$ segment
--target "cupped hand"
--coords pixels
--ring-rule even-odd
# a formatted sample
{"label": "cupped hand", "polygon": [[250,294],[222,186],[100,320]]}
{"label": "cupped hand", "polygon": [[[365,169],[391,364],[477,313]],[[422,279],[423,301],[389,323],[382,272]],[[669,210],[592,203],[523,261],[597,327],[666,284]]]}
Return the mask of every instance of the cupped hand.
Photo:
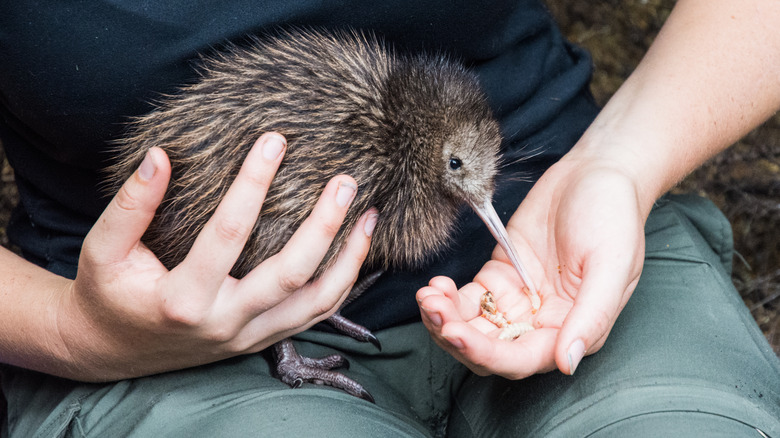
{"label": "cupped hand", "polygon": [[86,237],[80,257],[77,276],[61,299],[58,318],[60,335],[77,369],[62,373],[84,380],[109,380],[143,375],[202,364],[240,354],[260,351],[278,340],[304,330],[336,311],[353,284],[370,245],[370,235],[376,220],[376,212],[372,209],[361,217],[334,265],[315,281],[310,280],[341,224],[357,189],[355,181],[347,176],[334,177],[328,184],[310,217],[304,222],[281,252],[265,261],[240,280],[230,276],[229,272],[243,248],[261,209],[264,197],[284,154],[285,142],[281,135],[270,133],[262,136],[253,146],[225,197],[196,240],[184,261],[169,271],[140,240],[163,197],[170,177],[170,164],[162,149],[152,148],[138,169],[123,186]]}
{"label": "cupped hand", "polygon": [[[644,260],[644,222],[648,213],[641,206],[636,185],[631,175],[602,159],[572,152],[550,168],[534,186],[506,227],[541,296],[542,305],[538,313],[532,314],[529,300],[522,291],[522,281],[500,248],[495,249],[491,260],[487,262],[472,282],[459,289],[450,278],[436,277],[417,293],[423,321],[437,343],[478,375],[497,374],[514,380],[557,368],[571,375],[584,355],[594,353],[602,347],[614,323],[637,284]],[[481,316],[480,299],[486,290],[490,290],[496,299],[498,310],[505,313],[511,322],[530,322],[536,329],[512,341],[498,340],[499,328]]]}

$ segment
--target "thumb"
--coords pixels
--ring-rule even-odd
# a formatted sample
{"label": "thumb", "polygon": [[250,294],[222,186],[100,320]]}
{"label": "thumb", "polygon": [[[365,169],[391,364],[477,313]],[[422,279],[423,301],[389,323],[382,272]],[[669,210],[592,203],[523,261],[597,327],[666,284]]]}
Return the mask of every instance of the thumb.
{"label": "thumb", "polygon": [[573,374],[576,368],[583,357],[600,349],[631,294],[638,283],[639,273],[633,276],[633,280],[621,275],[616,275],[615,270],[603,268],[606,263],[599,263],[583,276],[583,282],[572,307],[563,323],[556,343],[555,356],[555,363],[561,371],[567,374]]}
{"label": "thumb", "polygon": [[124,259],[132,249],[136,247],[151,221],[166,191],[171,172],[170,164],[167,156],[163,150],[156,146],[148,150],[140,166],[122,186],[101,215],[85,240],[84,249],[91,249],[101,256],[99,261],[109,263]]}

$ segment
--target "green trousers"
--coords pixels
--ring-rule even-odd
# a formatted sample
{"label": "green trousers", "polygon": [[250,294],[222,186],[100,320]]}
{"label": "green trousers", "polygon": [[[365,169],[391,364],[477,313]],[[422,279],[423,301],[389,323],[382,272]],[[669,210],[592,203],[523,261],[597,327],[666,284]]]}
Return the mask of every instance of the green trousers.
{"label": "green trousers", "polygon": [[641,280],[601,351],[584,359],[573,377],[553,372],[513,382],[499,377],[476,377],[437,347],[419,322],[375,333],[383,345],[382,351],[338,335],[309,331],[295,337],[300,353],[317,356],[341,351],[353,364],[346,373],[366,386],[378,401],[374,405],[331,388],[307,385],[293,391],[271,376],[267,358],[258,353],[200,367],[109,384],[83,384],[9,367],[4,368],[2,386],[8,400],[8,416],[0,435],[15,437],[232,437],[236,436],[301,437],[389,437],[420,436],[489,437],[672,436],[780,437],[780,364],[729,280],[732,246],[729,224],[712,204],[694,196],[662,198],[646,223],[646,260]]}

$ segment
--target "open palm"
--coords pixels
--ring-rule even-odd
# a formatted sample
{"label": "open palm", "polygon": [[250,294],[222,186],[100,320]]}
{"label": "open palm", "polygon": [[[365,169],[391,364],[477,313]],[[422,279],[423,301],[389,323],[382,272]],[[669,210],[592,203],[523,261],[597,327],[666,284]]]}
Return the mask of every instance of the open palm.
{"label": "open palm", "polygon": [[[644,222],[648,212],[641,212],[633,180],[619,169],[611,168],[600,160],[570,154],[547,171],[531,191],[506,227],[542,298],[542,308],[534,315],[529,300],[522,291],[523,283],[499,247],[472,282],[459,289],[450,278],[436,277],[417,294],[424,323],[438,344],[479,375],[496,374],[515,380],[557,368],[566,373],[573,373],[583,354],[595,352],[602,346],[618,315],[628,300],[638,281],[644,257]],[[498,339],[500,328],[481,316],[480,299],[487,289],[493,293],[499,310],[512,322],[530,322],[536,329],[510,342]]]}

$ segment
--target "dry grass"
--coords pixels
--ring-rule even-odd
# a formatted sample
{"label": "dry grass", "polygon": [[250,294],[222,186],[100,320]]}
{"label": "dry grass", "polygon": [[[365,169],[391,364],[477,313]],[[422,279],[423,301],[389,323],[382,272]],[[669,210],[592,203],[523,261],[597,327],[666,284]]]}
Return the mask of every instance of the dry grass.
{"label": "dry grass", "polygon": [[[780,113],[738,143],[709,161],[683,181],[675,190],[679,192],[695,192],[711,199],[728,217],[733,227],[735,248],[737,252],[732,279],[748,307],[775,351],[780,356],[780,222]],[[605,0],[593,1],[573,0],[547,0],[548,5],[569,39],[589,49],[594,57],[595,71],[592,83],[593,92],[599,102],[604,104],[636,66],[675,4],[673,0]]]}

